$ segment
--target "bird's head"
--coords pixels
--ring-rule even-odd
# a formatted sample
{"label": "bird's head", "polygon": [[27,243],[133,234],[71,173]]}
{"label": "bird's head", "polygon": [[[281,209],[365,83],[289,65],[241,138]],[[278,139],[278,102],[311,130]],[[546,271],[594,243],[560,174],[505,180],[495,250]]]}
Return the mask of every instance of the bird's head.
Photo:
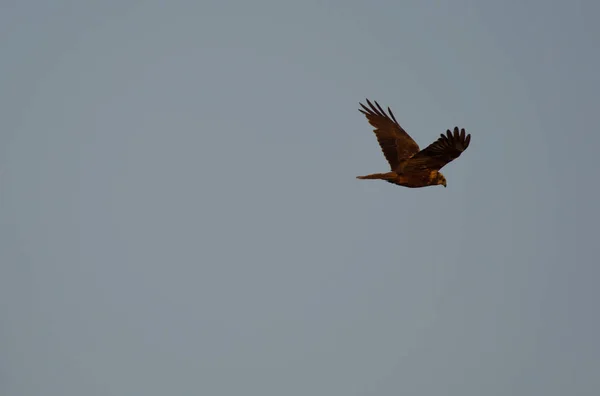
{"label": "bird's head", "polygon": [[445,177],[440,173],[438,173],[437,176],[437,180],[436,180],[438,185],[443,185],[445,188],[447,185],[447,183]]}

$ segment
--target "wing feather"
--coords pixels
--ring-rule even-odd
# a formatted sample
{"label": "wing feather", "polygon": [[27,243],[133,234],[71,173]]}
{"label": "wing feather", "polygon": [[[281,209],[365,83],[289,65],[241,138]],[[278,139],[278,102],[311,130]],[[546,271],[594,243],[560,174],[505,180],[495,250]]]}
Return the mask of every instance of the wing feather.
{"label": "wing feather", "polygon": [[369,123],[375,128],[374,131],[382,151],[392,170],[396,169],[400,161],[410,157],[419,151],[419,146],[400,125],[396,120],[390,108],[388,107],[389,117],[375,100],[375,107],[367,98],[366,100],[370,108],[368,108],[361,103],[359,103],[362,108],[358,110],[365,115]]}
{"label": "wing feather", "polygon": [[460,130],[456,126],[452,134],[450,130],[447,130],[446,135],[442,134],[437,140],[416,154],[409,160],[405,169],[406,171],[415,170],[439,170],[447,164],[460,156],[466,150],[470,143],[471,135],[465,135],[465,128]]}

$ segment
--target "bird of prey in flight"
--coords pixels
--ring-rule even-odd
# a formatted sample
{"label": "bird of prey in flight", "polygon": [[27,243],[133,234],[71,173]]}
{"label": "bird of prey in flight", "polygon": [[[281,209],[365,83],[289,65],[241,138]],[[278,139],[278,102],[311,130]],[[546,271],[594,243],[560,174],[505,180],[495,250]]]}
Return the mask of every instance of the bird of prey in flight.
{"label": "bird of prey in flight", "polygon": [[359,111],[365,115],[369,123],[375,128],[374,132],[384,155],[390,165],[391,171],[386,173],[379,173],[356,177],[360,179],[380,179],[395,184],[412,188],[416,188],[437,185],[442,185],[446,188],[446,179],[439,171],[444,166],[460,156],[462,152],[466,150],[470,143],[471,135],[465,135],[465,129],[454,128],[453,132],[447,130],[446,135],[442,134],[437,140],[421,151],[418,145],[398,123],[390,108],[388,107],[389,117],[375,100],[375,106],[367,99],[370,109],[361,103]]}

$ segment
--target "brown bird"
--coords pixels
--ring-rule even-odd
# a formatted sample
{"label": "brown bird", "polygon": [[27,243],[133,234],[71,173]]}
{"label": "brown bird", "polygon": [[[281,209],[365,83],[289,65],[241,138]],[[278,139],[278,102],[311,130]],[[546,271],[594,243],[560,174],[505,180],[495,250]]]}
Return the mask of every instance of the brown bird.
{"label": "brown bird", "polygon": [[375,100],[376,107],[367,99],[370,109],[361,103],[360,104],[363,109],[358,110],[367,117],[369,123],[375,128],[374,132],[385,157],[390,164],[391,172],[374,174],[356,177],[360,179],[380,179],[398,185],[414,188],[436,185],[447,185],[445,177],[438,171],[444,166],[461,155],[469,145],[471,134],[465,136],[465,128],[460,130],[455,126],[453,133],[449,130],[434,142],[421,151],[418,145],[397,122],[390,108],[388,107],[389,117]]}

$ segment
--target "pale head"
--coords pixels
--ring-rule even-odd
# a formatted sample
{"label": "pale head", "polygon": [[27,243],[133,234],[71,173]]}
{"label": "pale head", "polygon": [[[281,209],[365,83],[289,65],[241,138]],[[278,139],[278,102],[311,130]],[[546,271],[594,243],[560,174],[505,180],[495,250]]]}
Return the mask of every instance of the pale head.
{"label": "pale head", "polygon": [[437,174],[436,183],[439,185],[443,185],[445,188],[447,185],[447,183],[445,178],[444,175],[438,172]]}

